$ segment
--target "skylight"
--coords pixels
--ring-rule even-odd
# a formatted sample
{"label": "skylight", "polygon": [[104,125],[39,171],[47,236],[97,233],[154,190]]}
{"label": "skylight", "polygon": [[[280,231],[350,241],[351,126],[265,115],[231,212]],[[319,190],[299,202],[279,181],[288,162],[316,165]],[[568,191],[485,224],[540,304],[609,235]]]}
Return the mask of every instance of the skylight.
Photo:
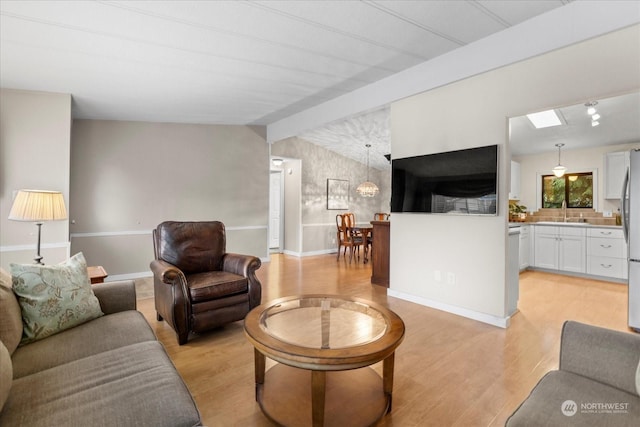
{"label": "skylight", "polygon": [[536,128],[537,129],[562,125],[562,123],[554,109],[531,114],[527,114],[527,117]]}

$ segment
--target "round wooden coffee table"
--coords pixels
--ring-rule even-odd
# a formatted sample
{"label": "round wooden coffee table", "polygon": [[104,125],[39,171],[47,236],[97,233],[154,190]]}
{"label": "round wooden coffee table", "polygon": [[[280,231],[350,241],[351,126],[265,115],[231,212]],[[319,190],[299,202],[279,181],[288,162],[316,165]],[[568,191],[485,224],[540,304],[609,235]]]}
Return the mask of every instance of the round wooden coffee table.
{"label": "round wooden coffee table", "polygon": [[[304,295],[281,298],[256,307],[246,316],[244,326],[246,337],[254,345],[255,365],[256,399],[267,416],[279,424],[287,426],[311,425],[315,426],[332,425],[341,426],[372,425],[391,410],[395,350],[403,340],[405,328],[401,318],[381,305],[363,299],[334,295]],[[382,378],[369,366],[382,360]],[[278,362],[265,373],[266,357]]]}

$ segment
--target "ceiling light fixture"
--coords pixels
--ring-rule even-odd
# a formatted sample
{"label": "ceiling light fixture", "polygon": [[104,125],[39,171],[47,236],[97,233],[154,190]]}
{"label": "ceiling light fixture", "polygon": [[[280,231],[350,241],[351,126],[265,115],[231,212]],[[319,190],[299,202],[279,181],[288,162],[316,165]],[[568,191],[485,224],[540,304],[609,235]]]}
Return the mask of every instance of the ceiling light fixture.
{"label": "ceiling light fixture", "polygon": [[599,121],[595,120],[594,119],[591,123],[591,126],[594,127],[598,126],[600,124]]}
{"label": "ceiling light fixture", "polygon": [[584,104],[587,108],[587,114],[590,115],[594,115],[597,111],[595,107],[598,103],[597,101],[590,101]]}
{"label": "ceiling light fixture", "polygon": [[558,149],[558,165],[552,169],[555,176],[559,178],[563,176],[565,176],[564,175],[566,171],[566,167],[562,166],[561,163],[561,148],[566,144],[560,143],[554,145],[559,148]]}
{"label": "ceiling light fixture", "polygon": [[283,159],[278,158],[274,158],[272,161],[273,165],[277,167],[280,167],[283,163]]}
{"label": "ceiling light fixture", "polygon": [[367,178],[366,182],[362,183],[358,186],[356,190],[361,196],[366,197],[374,197],[379,191],[377,185],[369,181],[369,151],[372,144],[366,144],[367,152]]}
{"label": "ceiling light fixture", "polygon": [[552,110],[543,111],[537,113],[527,114],[527,117],[530,121],[535,127],[537,129],[562,125],[562,122],[556,112],[552,108]]}

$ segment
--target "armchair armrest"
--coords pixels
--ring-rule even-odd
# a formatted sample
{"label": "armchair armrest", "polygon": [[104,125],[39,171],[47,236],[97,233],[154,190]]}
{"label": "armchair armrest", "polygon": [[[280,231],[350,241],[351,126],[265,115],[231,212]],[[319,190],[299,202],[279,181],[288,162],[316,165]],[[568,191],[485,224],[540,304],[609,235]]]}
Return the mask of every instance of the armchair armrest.
{"label": "armchair armrest", "polygon": [[225,271],[240,275],[247,277],[258,269],[261,265],[260,259],[254,256],[232,253],[226,253],[223,259],[223,264],[222,269]]}
{"label": "armchair armrest", "polygon": [[92,289],[95,295],[99,300],[102,312],[106,314],[110,314],[130,310],[137,310],[135,285],[133,280],[126,280],[124,281],[117,281],[100,283],[92,285]]}
{"label": "armchair armrest", "polygon": [[584,324],[568,320],[563,326],[561,342],[560,361],[560,370],[571,372],[620,389],[635,395],[640,395],[636,383],[640,360],[640,336]]}
{"label": "armchair armrest", "polygon": [[183,275],[182,271],[174,265],[162,260],[153,260],[150,264],[150,268],[155,278],[160,279],[164,283],[169,284],[173,284],[175,281],[175,279]]}
{"label": "armchair armrest", "polygon": [[261,267],[261,262],[259,258],[254,256],[232,253],[226,253],[223,258],[222,270],[243,276],[248,278],[250,306],[255,307],[261,303],[261,284],[254,272]]}

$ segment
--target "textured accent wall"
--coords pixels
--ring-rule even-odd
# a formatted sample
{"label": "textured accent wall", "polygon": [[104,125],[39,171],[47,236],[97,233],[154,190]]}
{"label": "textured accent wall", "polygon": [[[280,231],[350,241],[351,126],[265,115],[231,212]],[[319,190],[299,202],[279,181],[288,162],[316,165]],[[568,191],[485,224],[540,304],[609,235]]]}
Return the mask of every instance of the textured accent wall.
{"label": "textured accent wall", "polygon": [[336,214],[345,212],[348,210],[327,210],[327,179],[349,180],[349,211],[354,212],[358,223],[370,223],[375,212],[389,212],[390,194],[390,172],[369,168],[369,179],[378,185],[380,193],[372,198],[364,198],[357,194],[356,187],[368,178],[366,165],[320,147],[300,138],[295,137],[272,143],[271,155],[301,160],[301,224],[302,242],[301,255],[332,252],[336,250],[336,229],[335,220]]}

